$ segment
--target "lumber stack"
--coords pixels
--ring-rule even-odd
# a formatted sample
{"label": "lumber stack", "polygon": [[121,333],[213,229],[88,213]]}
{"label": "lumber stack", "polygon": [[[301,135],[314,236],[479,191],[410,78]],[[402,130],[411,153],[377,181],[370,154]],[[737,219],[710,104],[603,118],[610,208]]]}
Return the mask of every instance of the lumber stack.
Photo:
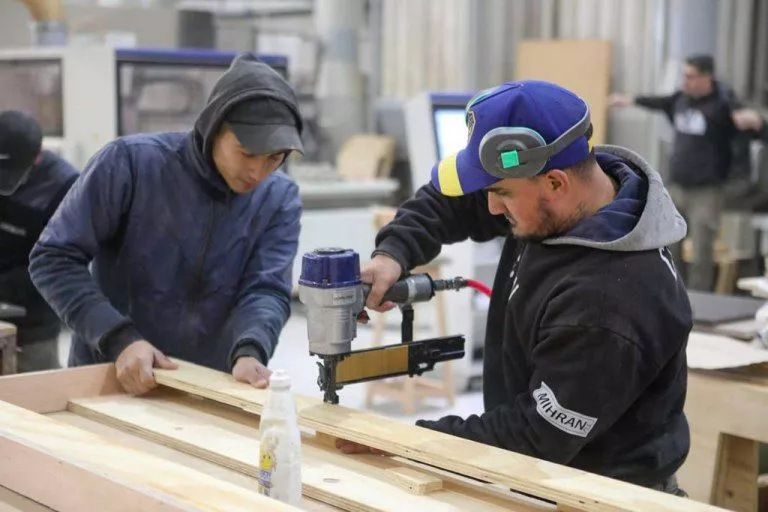
{"label": "lumber stack", "polygon": [[[179,370],[158,370],[155,375],[161,387],[144,397],[132,397],[122,393],[111,364],[0,378],[0,486],[56,510],[212,510],[294,510],[257,494],[258,421],[267,392],[236,382],[228,375],[181,361]],[[657,511],[721,510],[704,504],[664,494],[351,409],[325,403],[309,397],[296,396],[302,439],[303,510],[401,511],[406,510],[506,510],[528,512],[551,510],[614,511],[618,510]],[[394,456],[344,455],[333,446],[339,437],[385,450]]]}

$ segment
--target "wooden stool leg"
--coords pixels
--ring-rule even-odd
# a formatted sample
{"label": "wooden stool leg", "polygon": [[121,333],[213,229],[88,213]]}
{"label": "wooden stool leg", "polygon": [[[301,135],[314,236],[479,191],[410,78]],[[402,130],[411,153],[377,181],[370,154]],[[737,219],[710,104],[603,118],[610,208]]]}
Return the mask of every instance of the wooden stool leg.
{"label": "wooden stool leg", "polygon": [[8,375],[17,373],[17,329],[15,325],[4,322],[0,322],[0,375]]}
{"label": "wooden stool leg", "polygon": [[736,282],[738,278],[738,272],[739,262],[736,260],[726,260],[728,261],[723,261],[718,264],[718,274],[715,291],[719,294],[730,294],[734,293],[736,286]]}
{"label": "wooden stool leg", "polygon": [[411,415],[415,414],[416,406],[416,398],[415,394],[416,377],[404,377],[402,380],[402,401],[404,414]]}
{"label": "wooden stool leg", "polygon": [[[445,299],[443,293],[437,293],[435,298],[436,317],[438,336],[448,336],[448,331]],[[453,380],[452,361],[447,361],[442,363],[443,377],[443,384],[446,398],[451,406],[455,404],[455,393]],[[438,279],[442,278],[441,269],[438,265],[434,271],[434,278]]]}
{"label": "wooden stool leg", "polygon": [[[381,346],[383,342],[385,328],[386,326],[386,313],[377,313],[375,318],[374,331],[372,342],[372,346]],[[373,403],[373,398],[376,391],[376,387],[382,383],[375,381],[366,383],[366,394],[365,403],[367,408],[371,408]]]}
{"label": "wooden stool leg", "polygon": [[714,482],[712,487],[711,504],[738,512],[757,512],[759,456],[758,445],[755,441],[726,434],[721,434],[719,440]]}
{"label": "wooden stool leg", "polygon": [[[445,397],[450,405],[455,405],[455,394],[453,380],[453,369],[450,361],[442,363],[440,367],[443,371],[442,382],[430,380],[428,376],[408,377],[400,377],[386,381],[375,381],[367,383],[365,404],[368,409],[372,406],[374,396],[378,394],[386,395],[400,402],[403,412],[408,415],[415,415],[417,402],[425,396]],[[438,293],[434,299],[435,317],[438,336],[448,336],[446,303],[443,294]],[[386,321],[384,314],[379,314],[376,320],[372,346],[382,346]],[[435,279],[441,279],[441,269],[439,265],[424,267],[422,271],[427,271]],[[414,305],[414,317],[419,318],[418,310],[422,308],[424,304]]]}

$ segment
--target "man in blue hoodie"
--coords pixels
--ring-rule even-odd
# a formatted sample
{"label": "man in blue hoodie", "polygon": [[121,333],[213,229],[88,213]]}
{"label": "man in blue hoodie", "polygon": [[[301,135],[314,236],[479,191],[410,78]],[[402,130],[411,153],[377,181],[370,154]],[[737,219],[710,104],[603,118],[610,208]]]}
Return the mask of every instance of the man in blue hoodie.
{"label": "man in blue hoodie", "polygon": [[[682,494],[674,476],[689,451],[689,428],[683,411],[687,379],[686,344],[692,321],[689,299],[666,246],[685,237],[686,224],[676,210],[660,178],[638,155],[617,146],[590,147],[591,127],[587,103],[571,92],[548,82],[522,81],[505,84],[477,95],[466,108],[469,139],[466,148],[438,163],[433,170],[431,181],[400,207],[395,219],[378,233],[372,260],[363,268],[363,279],[374,284],[366,304],[380,311],[383,292],[403,273],[436,257],[443,245],[471,239],[479,242],[505,236],[488,312],[483,371],[485,412],[467,417],[448,416],[435,421],[418,421],[420,426],[671,493]],[[339,443],[343,451],[366,450],[358,445]]]}
{"label": "man in blue hoodie", "polygon": [[71,366],[114,361],[120,381],[128,393],[141,394],[156,386],[152,367],[175,368],[170,356],[232,373],[238,380],[264,388],[270,375],[266,367],[289,314],[292,263],[297,250],[301,210],[298,188],[283,172],[275,172],[291,151],[301,151],[302,121],[292,87],[275,71],[249,54],[240,54],[215,85],[191,132],[131,135],[109,143],[94,156],[41,235],[30,256],[30,274],[35,285],[65,323],[74,330],[69,360]]}

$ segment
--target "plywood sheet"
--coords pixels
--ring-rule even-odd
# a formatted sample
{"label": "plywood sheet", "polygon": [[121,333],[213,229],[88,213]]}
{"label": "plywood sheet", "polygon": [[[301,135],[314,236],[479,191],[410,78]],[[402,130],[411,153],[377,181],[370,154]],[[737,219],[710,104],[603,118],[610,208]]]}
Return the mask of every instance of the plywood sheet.
{"label": "plywood sheet", "polygon": [[[254,416],[207,407],[198,400],[189,400],[177,394],[156,393],[144,398],[135,398],[122,395],[73,400],[70,405],[71,411],[236,470],[251,476],[257,476],[258,426]],[[439,511],[482,510],[512,510],[522,512],[539,512],[552,509],[548,506],[536,506],[487,493],[472,492],[448,482],[445,488],[422,495],[415,495],[392,483],[388,470],[400,470],[412,474],[428,476],[422,471],[400,466],[390,458],[371,456],[349,456],[312,442],[310,438],[304,440],[302,452],[302,471],[304,494],[346,510],[397,512],[417,508]],[[432,475],[430,481],[443,482]]]}
{"label": "plywood sheet", "polygon": [[603,40],[527,40],[518,42],[515,69],[515,79],[535,79],[553,82],[573,91],[585,100],[589,106],[593,125],[592,144],[604,144],[606,140],[608,99],[610,92],[610,42]]}
{"label": "plywood sheet", "polygon": [[[588,511],[628,510],[657,512],[719,510],[714,507],[623,483],[607,478],[411,425],[361,411],[324,403],[313,398],[296,395],[297,406],[300,424],[324,433],[367,445],[477,479],[507,486],[512,489]],[[159,384],[185,391],[256,413],[261,411],[267,392],[235,381],[230,375],[179,360],[179,370],[156,370],[155,375]]]}

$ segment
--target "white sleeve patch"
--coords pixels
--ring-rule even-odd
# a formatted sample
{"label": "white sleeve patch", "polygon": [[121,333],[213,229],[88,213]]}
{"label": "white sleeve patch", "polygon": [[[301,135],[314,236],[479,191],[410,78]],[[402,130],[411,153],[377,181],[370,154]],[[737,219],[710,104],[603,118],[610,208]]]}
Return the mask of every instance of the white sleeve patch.
{"label": "white sleeve patch", "polygon": [[568,409],[561,406],[558,402],[553,391],[542,381],[541,386],[533,391],[532,395],[537,405],[536,409],[539,415],[555,427],[567,433],[581,437],[587,437],[597,421],[597,418],[587,416]]}

